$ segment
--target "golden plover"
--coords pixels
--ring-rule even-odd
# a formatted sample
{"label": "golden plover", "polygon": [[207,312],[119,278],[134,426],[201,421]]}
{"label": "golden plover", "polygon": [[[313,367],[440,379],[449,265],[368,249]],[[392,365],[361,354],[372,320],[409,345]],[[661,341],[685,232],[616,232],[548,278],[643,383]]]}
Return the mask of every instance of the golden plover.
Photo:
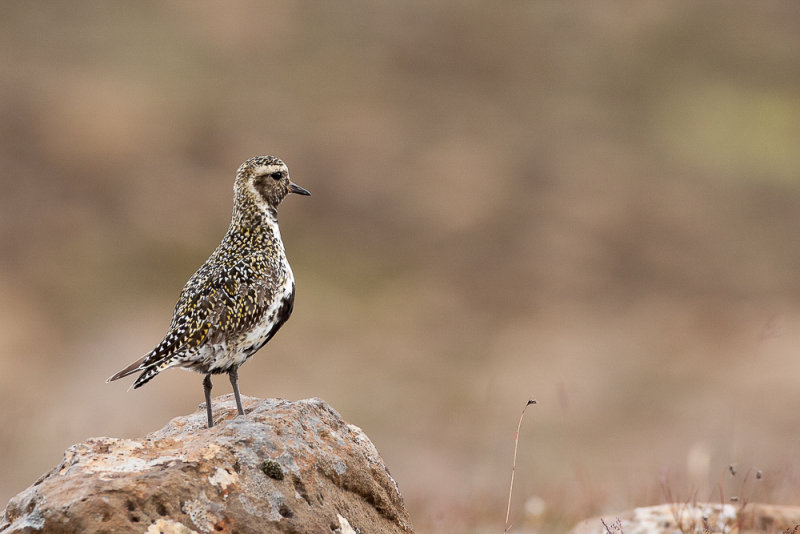
{"label": "golden plover", "polygon": [[139,388],[162,371],[171,367],[184,367],[205,374],[203,382],[209,427],[213,426],[211,399],[211,374],[227,373],[231,381],[239,415],[244,415],[238,387],[238,368],[274,336],[292,313],[295,289],[293,273],[287,260],[278,225],[277,207],[289,193],[311,195],[308,191],[290,181],[287,165],[274,156],[256,156],[244,162],[237,171],[234,186],[234,207],[230,226],[219,246],[184,286],[174,310],[170,328],[163,340],[149,353],[108,379],[113,381],[134,373],[140,373],[132,387]]}

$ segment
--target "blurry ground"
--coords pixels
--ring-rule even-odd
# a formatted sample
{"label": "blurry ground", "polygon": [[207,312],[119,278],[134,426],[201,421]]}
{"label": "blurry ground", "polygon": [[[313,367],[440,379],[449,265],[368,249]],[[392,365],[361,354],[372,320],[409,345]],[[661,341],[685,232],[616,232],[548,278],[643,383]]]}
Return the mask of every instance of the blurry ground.
{"label": "blurry ground", "polygon": [[[201,375],[172,371],[135,393],[104,379],[159,342],[182,284],[216,246],[229,221],[233,172],[246,157],[263,153],[280,155],[311,198],[290,197],[281,209],[282,232],[299,286],[294,317],[240,373],[243,393],[261,397],[323,397],[374,440],[398,481],[419,532],[482,532],[502,529],[516,421],[527,398],[536,398],[521,432],[513,514],[517,526],[560,532],[577,518],[663,501],[662,479],[677,498],[720,499],[718,484],[729,463],[738,466],[738,478],[723,478],[723,496],[793,504],[800,498],[800,187],[800,5],[789,2],[658,2],[445,2],[281,3],[203,2],[3,3],[0,7],[0,444],[0,501],[4,502],[58,462],[65,447],[91,436],[141,436],[202,402]],[[545,504],[544,517],[525,520],[524,502]],[[763,471],[763,479],[740,483],[750,468]],[[230,390],[221,378],[214,393]]]}

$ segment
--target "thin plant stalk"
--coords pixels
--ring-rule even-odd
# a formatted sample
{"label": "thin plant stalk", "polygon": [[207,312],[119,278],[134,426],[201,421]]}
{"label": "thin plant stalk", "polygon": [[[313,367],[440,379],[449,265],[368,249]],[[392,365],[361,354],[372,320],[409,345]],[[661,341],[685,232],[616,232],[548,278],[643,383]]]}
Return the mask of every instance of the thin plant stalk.
{"label": "thin plant stalk", "polygon": [[504,534],[508,533],[512,526],[509,522],[511,501],[512,497],[517,454],[519,434],[522,422],[526,411],[529,405],[536,404],[535,400],[528,400],[520,416],[516,432],[511,477],[508,500]]}

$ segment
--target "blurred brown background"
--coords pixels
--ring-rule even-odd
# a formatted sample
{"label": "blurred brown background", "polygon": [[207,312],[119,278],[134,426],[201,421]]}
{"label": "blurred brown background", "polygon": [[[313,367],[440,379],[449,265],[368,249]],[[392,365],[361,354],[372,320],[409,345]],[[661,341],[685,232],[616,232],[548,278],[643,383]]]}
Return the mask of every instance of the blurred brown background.
{"label": "blurred brown background", "polygon": [[[655,2],[100,2],[3,2],[0,6],[0,403],[0,501],[4,502],[59,462],[65,447],[94,435],[140,437],[202,402],[201,375],[172,370],[139,391],[104,379],[160,342],[182,285],[215,247],[229,223],[234,171],[246,157],[273,153],[288,162],[294,181],[314,192],[311,198],[290,197],[281,210],[282,232],[299,287],[294,316],[277,337],[241,370],[242,393],[260,397],[322,397],[373,439],[397,479],[419,532],[485,532],[502,530],[517,418],[527,398],[536,398],[521,432],[513,512],[516,528],[557,532],[583,516],[664,501],[661,482],[678,498],[718,499],[736,497],[795,504],[800,496],[800,77],[800,4],[792,2]],[[762,480],[741,482],[749,469],[762,469]],[[226,380],[217,380],[215,394],[230,392]],[[735,463],[738,478],[722,474]]]}

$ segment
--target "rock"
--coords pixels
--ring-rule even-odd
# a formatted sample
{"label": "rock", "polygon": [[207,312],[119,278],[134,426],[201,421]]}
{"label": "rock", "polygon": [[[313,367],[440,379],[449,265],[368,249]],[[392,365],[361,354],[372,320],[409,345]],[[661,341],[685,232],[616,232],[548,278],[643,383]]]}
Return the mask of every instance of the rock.
{"label": "rock", "polygon": [[110,533],[185,534],[218,532],[232,534],[267,533],[406,533],[413,532],[399,490],[373,444],[359,428],[345,423],[336,411],[319,398],[295,402],[242,398],[247,415],[238,417],[231,394],[214,399],[214,413],[220,423],[208,430],[204,405],[194,414],[173,419],[164,428],[141,439],[93,438],[66,449],[63,462],[10,501],[0,519],[0,534],[40,532],[49,533]]}
{"label": "rock", "polygon": [[729,534],[770,533],[788,532],[792,534],[800,533],[800,528],[793,530],[800,522],[800,507],[750,503],[744,504],[677,503],[638,508],[621,514],[586,520],[577,525],[569,534],[671,534],[675,533],[696,534],[725,532]]}

